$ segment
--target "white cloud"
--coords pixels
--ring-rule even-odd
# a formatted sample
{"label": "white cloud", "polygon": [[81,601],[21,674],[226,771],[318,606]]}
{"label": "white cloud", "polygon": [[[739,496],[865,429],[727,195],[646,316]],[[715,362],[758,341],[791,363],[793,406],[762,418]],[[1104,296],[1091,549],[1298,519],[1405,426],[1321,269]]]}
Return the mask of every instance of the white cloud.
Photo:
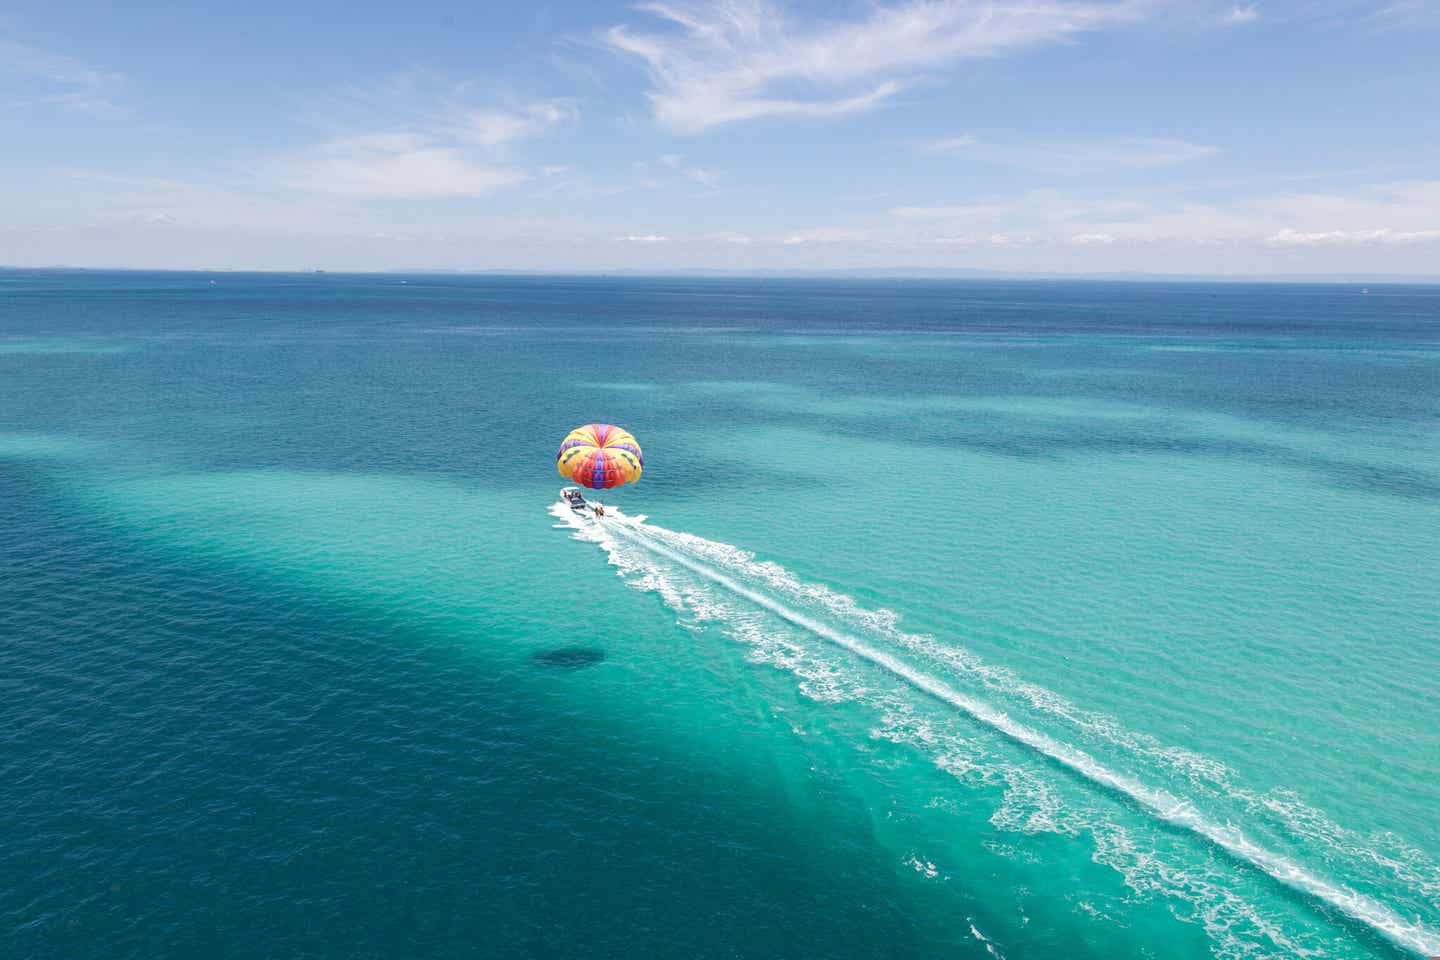
{"label": "white cloud", "polygon": [[1018,167],[1047,174],[1085,176],[1110,172],[1154,169],[1178,165],[1212,156],[1220,152],[1216,147],[1170,138],[1130,137],[1099,140],[1067,141],[1063,140],[987,141],[968,136],[942,139],[923,145],[923,153],[970,158],[989,163]]}
{"label": "white cloud", "polygon": [[892,241],[936,243],[937,236],[986,236],[1005,238],[1002,246],[1021,236],[1039,242],[1092,247],[1161,243],[1243,245],[1276,247],[1389,246],[1440,243],[1440,181],[1400,181],[1326,192],[1251,194],[1220,202],[1201,203],[1183,198],[1184,192],[1174,186],[1155,192],[1034,190],[1007,196],[986,197],[972,203],[900,206],[890,209]]}
{"label": "white cloud", "polygon": [[854,228],[823,227],[798,230],[785,235],[780,241],[783,246],[798,246],[814,244],[827,245],[856,244],[867,244],[882,238],[873,230]]}
{"label": "white cloud", "polygon": [[621,25],[609,29],[604,39],[614,49],[644,61],[652,83],[648,95],[656,120],[672,130],[692,133],[723,124],[765,116],[846,114],[872,109],[901,90],[905,77],[948,62],[997,56],[1060,40],[1075,34],[1139,16],[1140,3],[1127,0],[1105,3],[1073,3],[1060,0],[1006,0],[984,4],[962,0],[916,0],[874,7],[863,19],[800,27],[764,0],[727,0],[707,5],[682,2],[650,2],[638,8],[668,23],[671,29],[660,33],[637,33]]}
{"label": "white cloud", "polygon": [[[312,110],[334,135],[273,163],[268,171],[279,186],[311,192],[360,198],[478,197],[531,179],[531,173],[505,160],[511,148],[575,120],[579,113],[570,101],[554,99],[525,102],[508,101],[499,106],[474,104],[467,85],[437,85],[428,78],[402,75],[368,86],[344,89],[312,101]],[[566,164],[540,166],[538,174],[553,179],[568,171]]]}
{"label": "white cloud", "polygon": [[537,137],[580,118],[576,103],[564,98],[524,99],[511,94],[478,92],[473,83],[448,81],[425,71],[409,71],[362,83],[345,85],[301,98],[305,117],[313,125],[336,138],[350,135],[357,131],[396,131],[422,134],[437,141],[500,152],[512,143]]}
{"label": "white cloud", "polygon": [[671,242],[668,236],[657,234],[645,234],[643,235],[627,235],[618,239],[631,243],[648,245],[661,244]]}
{"label": "white cloud", "polygon": [[517,110],[483,109],[459,109],[448,125],[457,140],[491,149],[499,148],[518,140],[533,137],[567,121],[573,121],[578,115],[576,108],[567,101],[552,100],[534,103]]}
{"label": "white cloud", "polygon": [[105,111],[119,109],[112,98],[123,79],[119,74],[96,69],[77,59],[13,41],[0,39],[0,74],[11,74],[31,81],[36,88],[24,98],[78,110]]}
{"label": "white cloud", "polygon": [[1234,5],[1222,19],[1221,22],[1227,25],[1241,25],[1255,22],[1260,19],[1260,14],[1255,4],[1251,4],[1244,6]]}
{"label": "white cloud", "polygon": [[712,189],[716,187],[718,183],[718,178],[714,173],[702,168],[695,167],[685,170],[685,177],[704,187]]}
{"label": "white cloud", "polygon": [[1407,244],[1431,242],[1440,240],[1440,229],[1420,230],[1396,230],[1389,228],[1350,230],[1341,229],[1324,231],[1304,232],[1286,228],[1265,239],[1268,245],[1284,247],[1289,246],[1308,247],[1328,245],[1340,245],[1347,246],[1385,244]]}
{"label": "white cloud", "polygon": [[525,171],[478,161],[456,147],[439,145],[420,134],[401,133],[364,135],[329,141],[306,151],[281,166],[281,178],[286,186],[306,191],[363,198],[477,197],[529,179]]}

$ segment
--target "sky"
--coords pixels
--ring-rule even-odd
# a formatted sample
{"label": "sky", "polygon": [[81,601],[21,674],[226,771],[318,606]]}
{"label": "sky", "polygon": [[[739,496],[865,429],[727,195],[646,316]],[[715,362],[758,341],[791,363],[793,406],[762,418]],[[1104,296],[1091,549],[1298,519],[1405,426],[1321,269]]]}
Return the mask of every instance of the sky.
{"label": "sky", "polygon": [[596,271],[938,269],[1029,272],[1440,276],[1440,0],[1213,2],[1209,0],[878,0],[503,4],[443,2],[25,3],[0,3],[0,264],[199,269]]}

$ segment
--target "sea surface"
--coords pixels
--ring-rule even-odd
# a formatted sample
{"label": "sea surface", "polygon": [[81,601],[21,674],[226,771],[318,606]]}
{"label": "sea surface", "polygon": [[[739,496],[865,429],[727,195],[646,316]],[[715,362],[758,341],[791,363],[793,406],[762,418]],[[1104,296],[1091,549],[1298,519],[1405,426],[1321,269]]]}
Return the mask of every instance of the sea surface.
{"label": "sea surface", "polygon": [[[1440,955],[1440,287],[199,274],[8,271],[0,285],[0,957],[87,958],[1377,958]],[[612,513],[595,523],[556,509],[555,447],[570,428],[591,421],[622,423],[645,445],[644,479],[602,497]]]}

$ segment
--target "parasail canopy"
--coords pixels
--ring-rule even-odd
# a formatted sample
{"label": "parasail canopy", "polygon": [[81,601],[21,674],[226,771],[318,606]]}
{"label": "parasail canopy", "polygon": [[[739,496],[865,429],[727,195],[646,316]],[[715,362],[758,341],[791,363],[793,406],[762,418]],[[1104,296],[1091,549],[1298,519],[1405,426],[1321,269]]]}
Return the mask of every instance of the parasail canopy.
{"label": "parasail canopy", "polygon": [[557,454],[557,467],[560,474],[567,479],[589,488],[605,489],[640,480],[643,467],[643,457],[639,444],[629,432],[611,424],[589,424],[572,430],[562,443]]}

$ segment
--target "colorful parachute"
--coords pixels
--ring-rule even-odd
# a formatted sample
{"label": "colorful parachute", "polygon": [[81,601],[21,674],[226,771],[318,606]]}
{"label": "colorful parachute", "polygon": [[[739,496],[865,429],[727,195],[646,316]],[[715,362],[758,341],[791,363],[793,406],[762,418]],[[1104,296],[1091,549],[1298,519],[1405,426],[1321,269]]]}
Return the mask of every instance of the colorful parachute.
{"label": "colorful parachute", "polygon": [[610,424],[590,424],[572,430],[562,443],[557,454],[557,467],[560,474],[567,479],[590,488],[605,489],[640,480],[643,466],[643,457],[639,444],[629,432]]}

